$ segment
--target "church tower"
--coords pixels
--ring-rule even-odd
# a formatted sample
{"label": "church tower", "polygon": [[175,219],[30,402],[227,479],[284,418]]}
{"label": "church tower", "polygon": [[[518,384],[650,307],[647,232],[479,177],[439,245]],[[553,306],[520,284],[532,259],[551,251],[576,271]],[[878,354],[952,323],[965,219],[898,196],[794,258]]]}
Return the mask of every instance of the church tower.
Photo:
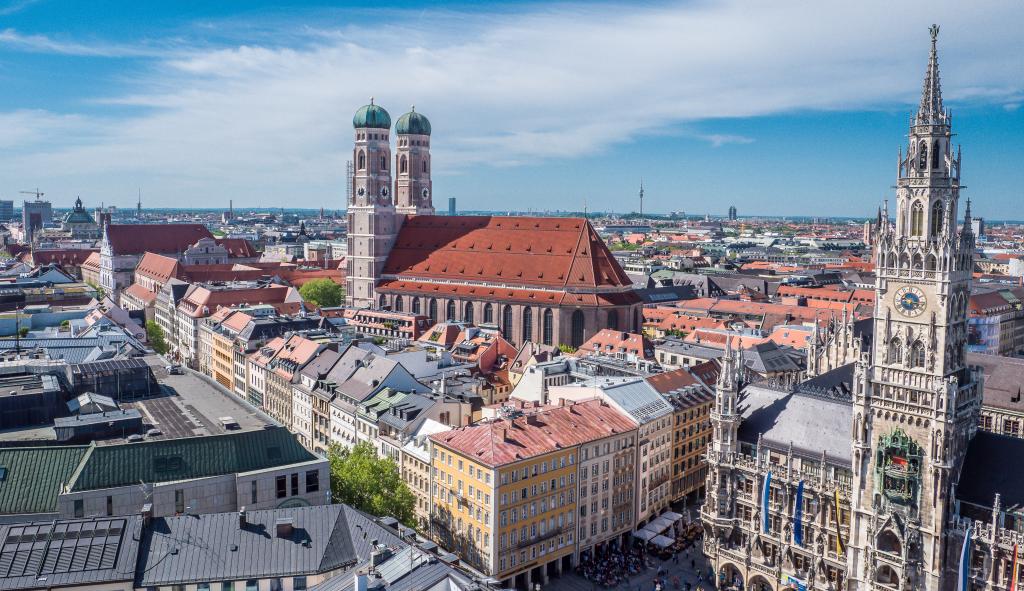
{"label": "church tower", "polygon": [[931,26],[931,50],[918,112],[911,119],[906,154],[899,153],[895,224],[890,223],[887,206],[878,217],[875,238],[876,277],[873,349],[855,365],[853,432],[853,493],[847,573],[853,589],[944,589],[956,561],[946,559],[945,534],[956,481],[967,446],[978,425],[981,396],[978,371],[965,365],[966,321],[974,247],[968,202],[962,229],[957,227],[961,154],[952,150],[951,116],[942,103],[936,44],[939,28]]}
{"label": "church tower", "polygon": [[397,236],[399,218],[396,214],[391,194],[392,180],[390,166],[391,158],[389,137],[391,125],[389,113],[371,100],[370,104],[359,108],[353,119],[355,138],[351,195],[348,205],[348,219],[346,297],[346,306],[365,308],[376,308],[375,285],[381,274],[388,254]]}
{"label": "church tower", "polygon": [[413,108],[398,119],[395,129],[397,139],[395,163],[396,178],[395,185],[396,205],[398,214],[419,215],[433,215],[430,151],[430,142],[431,128],[429,120]]}

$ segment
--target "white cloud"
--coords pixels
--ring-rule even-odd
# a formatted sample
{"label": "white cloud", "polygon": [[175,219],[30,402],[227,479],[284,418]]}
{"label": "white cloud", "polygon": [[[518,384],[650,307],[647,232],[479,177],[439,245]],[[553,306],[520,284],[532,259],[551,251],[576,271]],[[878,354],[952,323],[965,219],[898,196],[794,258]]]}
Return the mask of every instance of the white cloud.
{"label": "white cloud", "polygon": [[[853,5],[784,0],[768,3],[730,0],[656,6],[566,4],[489,16],[441,12],[392,13],[394,21],[366,28],[345,21],[296,24],[281,33],[289,48],[264,41],[212,49],[199,42],[192,49],[175,40],[175,50],[152,62],[125,94],[94,97],[107,105],[135,107],[128,116],[102,119],[37,112],[8,113],[11,136],[28,137],[40,130],[60,141],[23,146],[0,140],[0,176],[24,181],[43,178],[72,192],[117,194],[143,183],[148,194],[163,202],[198,206],[233,199],[251,203],[339,204],[342,198],[344,163],[350,151],[351,114],[372,95],[397,118],[411,103],[432,119],[436,173],[462,172],[484,164],[512,166],[548,159],[578,158],[656,133],[672,125],[816,109],[856,109],[912,103],[920,89],[927,52],[927,24],[944,23],[940,46],[946,100],[970,100],[1002,105],[1020,102],[1024,54],[1017,26],[1024,12],[1018,0],[982,0],[965,12],[958,3],[869,1]],[[0,42],[26,50],[103,57],[161,55],[154,48],[60,42],[7,30],[0,33]],[[702,132],[688,135],[716,147],[753,141],[749,137],[714,132],[713,125],[701,125]]]}
{"label": "white cloud", "polygon": [[[28,35],[22,34],[13,29],[0,30],[0,45],[18,51],[88,57],[122,58],[127,57],[160,57],[168,55],[168,48],[149,48],[142,46],[136,46],[102,43],[82,43],[71,41],[57,40],[44,35]],[[5,14],[1,9],[0,15]]]}

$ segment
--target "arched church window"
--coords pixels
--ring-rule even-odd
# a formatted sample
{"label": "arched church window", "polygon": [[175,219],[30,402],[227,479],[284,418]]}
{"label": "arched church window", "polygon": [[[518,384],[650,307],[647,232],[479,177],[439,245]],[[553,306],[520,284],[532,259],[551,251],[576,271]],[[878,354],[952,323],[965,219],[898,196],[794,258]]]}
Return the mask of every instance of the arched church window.
{"label": "arched church window", "polygon": [[615,310],[610,310],[607,315],[607,328],[613,330],[618,330],[619,326],[619,321],[618,312]]}
{"label": "arched church window", "polygon": [[394,310],[397,312],[403,312],[404,305],[403,304],[403,298],[400,296],[396,296],[394,303]]}
{"label": "arched church window", "polygon": [[362,150],[358,152],[357,161],[357,168],[360,170],[366,170],[366,158],[365,154]]}
{"label": "arched church window", "polygon": [[403,174],[407,172],[407,164],[408,164],[406,156],[403,155],[400,159],[399,168],[399,174]]}
{"label": "arched church window", "polygon": [[483,323],[487,324],[491,324],[494,322],[493,311],[493,307],[491,303],[485,303],[483,310]]}
{"label": "arched church window", "polygon": [[474,324],[474,311],[472,302],[466,302],[464,309],[464,316],[463,314],[464,321],[468,324]]}
{"label": "arched church window", "polygon": [[912,270],[922,270],[923,266],[923,261],[921,253],[915,253],[913,257]]}
{"label": "arched church window", "polygon": [[432,323],[437,323],[438,316],[437,309],[437,303],[436,299],[430,299],[428,306],[428,316]]}
{"label": "arched church window", "polygon": [[943,203],[940,199],[932,205],[931,214],[931,236],[937,236],[941,233],[943,226],[943,221],[944,207]]}
{"label": "arched church window", "polygon": [[523,310],[522,322],[523,326],[521,342],[532,341],[532,327],[533,323],[532,316],[532,308],[526,306]]}
{"label": "arched church window", "polygon": [[897,337],[891,340],[889,344],[889,355],[888,353],[889,363],[897,364],[902,362],[902,344],[900,339]]}
{"label": "arched church window", "polygon": [[501,328],[503,337],[507,340],[511,340],[513,327],[513,310],[511,305],[506,305],[502,312],[502,326]]}
{"label": "arched church window", "polygon": [[935,271],[937,264],[937,259],[933,254],[929,254],[926,258],[925,269],[929,271]]}
{"label": "arched church window", "polygon": [[585,342],[585,325],[583,312],[580,310],[575,310],[571,317],[571,347],[578,348]]}
{"label": "arched church window", "polygon": [[553,313],[550,308],[544,310],[542,318],[542,342],[546,345],[553,345]]}
{"label": "arched church window", "polygon": [[417,297],[413,297],[411,304],[411,310],[413,314],[420,314],[420,299]]}
{"label": "arched church window", "polygon": [[919,340],[914,342],[911,348],[909,364],[911,367],[918,368],[923,368],[925,364],[925,345]]}
{"label": "arched church window", "polygon": [[428,163],[426,158],[422,162],[422,172],[427,174],[428,170]]}
{"label": "arched church window", "polygon": [[382,294],[379,297],[379,309],[386,309],[387,307],[387,303],[386,296]]}
{"label": "arched church window", "polygon": [[446,307],[446,320],[452,322],[457,322],[456,309],[456,305],[454,300],[449,300]]}
{"label": "arched church window", "polygon": [[387,170],[388,166],[387,157],[386,155],[381,155],[380,162],[380,166],[381,170]]}
{"label": "arched church window", "polygon": [[937,139],[933,144],[932,151],[932,170],[938,170],[940,166],[940,158],[939,143]]}
{"label": "arched church window", "polygon": [[911,236],[921,236],[923,233],[923,206],[921,202],[915,201],[911,207]]}
{"label": "arched church window", "polygon": [[910,261],[908,253],[901,253],[899,261],[899,268],[906,270],[910,268]]}
{"label": "arched church window", "polygon": [[928,146],[926,142],[922,140],[919,145],[919,160],[918,167],[921,171],[925,171],[927,167],[928,161]]}

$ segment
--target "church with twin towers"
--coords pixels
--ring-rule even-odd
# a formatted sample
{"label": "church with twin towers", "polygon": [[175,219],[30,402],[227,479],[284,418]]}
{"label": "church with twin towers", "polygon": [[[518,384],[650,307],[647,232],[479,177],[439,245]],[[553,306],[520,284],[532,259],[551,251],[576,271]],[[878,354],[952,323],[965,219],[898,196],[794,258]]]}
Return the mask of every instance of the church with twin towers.
{"label": "church with twin towers", "polygon": [[350,195],[347,205],[348,235],[346,306],[405,313],[427,318],[431,322],[462,322],[496,327],[514,345],[530,342],[578,347],[603,328],[640,332],[642,302],[631,281],[587,219],[514,216],[442,216],[434,214],[430,121],[414,108],[399,118],[393,127],[389,112],[373,100],[356,111],[353,119],[354,139]]}

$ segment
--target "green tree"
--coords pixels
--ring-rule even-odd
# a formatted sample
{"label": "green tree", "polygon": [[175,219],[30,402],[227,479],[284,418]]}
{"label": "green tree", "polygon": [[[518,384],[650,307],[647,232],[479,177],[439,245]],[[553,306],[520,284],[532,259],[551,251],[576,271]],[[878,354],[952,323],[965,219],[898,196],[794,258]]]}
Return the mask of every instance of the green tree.
{"label": "green tree", "polygon": [[154,321],[147,321],[145,326],[148,340],[153,349],[159,354],[165,354],[168,350],[168,346],[166,342],[163,329]]}
{"label": "green tree", "polygon": [[309,281],[301,286],[299,292],[305,301],[318,307],[332,307],[341,305],[344,296],[344,292],[341,286],[327,278],[322,278]]}
{"label": "green tree", "polygon": [[30,331],[30,327],[20,327],[18,333],[19,331],[19,336],[22,338],[26,337]]}
{"label": "green tree", "polygon": [[371,444],[364,442],[346,450],[335,444],[328,451],[332,497],[334,502],[347,504],[376,516],[388,515],[411,527],[416,527],[415,506],[415,497],[405,482],[401,479],[397,465],[391,458],[379,458]]}

